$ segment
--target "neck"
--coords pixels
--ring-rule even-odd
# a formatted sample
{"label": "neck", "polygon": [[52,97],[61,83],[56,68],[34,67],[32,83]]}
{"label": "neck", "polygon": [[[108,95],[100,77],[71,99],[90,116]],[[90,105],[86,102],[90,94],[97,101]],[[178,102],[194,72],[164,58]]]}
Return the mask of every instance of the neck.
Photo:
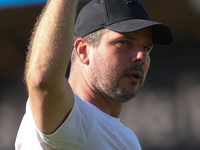
{"label": "neck", "polygon": [[72,73],[69,79],[69,82],[74,93],[86,101],[87,101],[94,105],[101,110],[106,113],[113,117],[118,118],[119,118],[123,104],[123,103],[116,102],[110,98],[108,97],[98,90],[93,86],[86,80],[85,81],[84,75],[79,75],[82,77],[77,78],[77,74],[76,72],[74,76],[73,73]]}

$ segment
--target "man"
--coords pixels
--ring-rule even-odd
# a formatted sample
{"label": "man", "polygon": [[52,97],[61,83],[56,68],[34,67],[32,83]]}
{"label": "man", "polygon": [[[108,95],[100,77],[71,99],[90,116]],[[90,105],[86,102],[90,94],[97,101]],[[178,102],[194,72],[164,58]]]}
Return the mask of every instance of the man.
{"label": "man", "polygon": [[[163,24],[151,21],[141,3],[136,0],[99,0],[91,1],[88,5],[83,8],[78,17],[74,28],[75,9],[76,3],[74,0],[51,0],[47,5],[36,27],[28,56],[26,70],[26,80],[29,93],[29,98],[27,103],[26,112],[21,124],[16,141],[16,150],[42,149],[49,150],[57,149],[106,150],[140,150],[141,148],[137,138],[134,133],[120,122],[119,117],[123,103],[128,101],[135,97],[138,91],[142,86],[149,68],[150,62],[149,54],[153,47],[153,44],[168,45],[172,44],[172,35],[170,30]],[[71,67],[68,80],[64,77],[70,57],[71,55]],[[69,52],[73,47],[72,56]]]}

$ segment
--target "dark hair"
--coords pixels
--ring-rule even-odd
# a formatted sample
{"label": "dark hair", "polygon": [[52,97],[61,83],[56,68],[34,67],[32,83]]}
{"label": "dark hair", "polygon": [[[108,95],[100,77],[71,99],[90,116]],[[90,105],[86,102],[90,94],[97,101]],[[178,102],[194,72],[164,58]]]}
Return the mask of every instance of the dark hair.
{"label": "dark hair", "polygon": [[[103,34],[104,29],[105,30],[104,28],[99,30],[98,30],[90,34],[85,36],[85,37],[82,38],[89,43],[95,48],[97,48],[99,46],[101,38]],[[73,63],[75,59],[76,54],[74,48],[73,48],[70,61],[69,62],[67,68],[66,75],[65,75],[67,79],[69,78],[70,74],[73,64]]]}

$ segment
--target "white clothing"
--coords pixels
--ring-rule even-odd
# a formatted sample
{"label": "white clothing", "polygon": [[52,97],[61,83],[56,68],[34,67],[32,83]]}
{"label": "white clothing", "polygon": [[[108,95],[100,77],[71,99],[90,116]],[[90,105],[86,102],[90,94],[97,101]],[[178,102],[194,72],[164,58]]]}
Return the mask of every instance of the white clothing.
{"label": "white clothing", "polygon": [[120,122],[119,118],[115,118],[103,112],[92,104],[86,101],[75,95],[75,100],[73,108],[70,114],[66,120],[54,133],[50,134],[44,134],[39,131],[36,126],[33,117],[29,103],[29,99],[27,102],[26,111],[19,129],[15,145],[16,150],[141,150],[139,142],[135,134],[131,130],[126,127]]}

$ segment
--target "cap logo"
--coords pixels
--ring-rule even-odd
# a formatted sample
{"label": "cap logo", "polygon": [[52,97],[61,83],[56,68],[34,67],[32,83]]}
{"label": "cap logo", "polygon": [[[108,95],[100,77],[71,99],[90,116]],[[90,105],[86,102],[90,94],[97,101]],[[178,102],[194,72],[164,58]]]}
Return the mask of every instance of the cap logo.
{"label": "cap logo", "polygon": [[127,4],[129,4],[133,2],[130,0],[125,0]]}

